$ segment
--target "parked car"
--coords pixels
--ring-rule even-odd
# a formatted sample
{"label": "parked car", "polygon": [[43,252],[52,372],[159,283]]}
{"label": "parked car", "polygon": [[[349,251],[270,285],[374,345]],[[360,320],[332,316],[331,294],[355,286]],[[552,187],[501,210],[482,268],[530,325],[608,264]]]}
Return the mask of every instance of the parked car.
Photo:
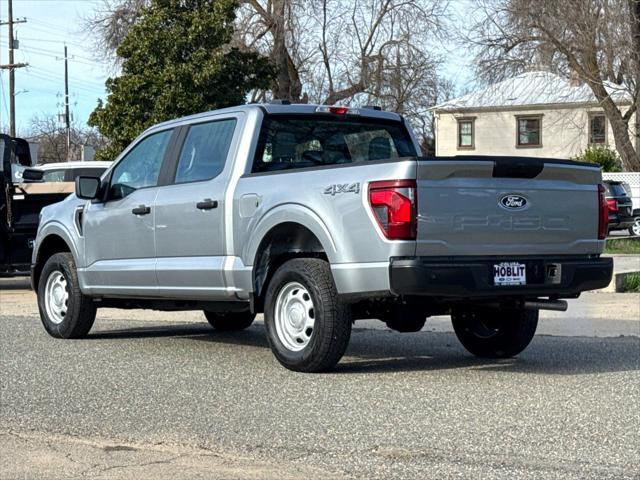
{"label": "parked car", "polygon": [[[633,205],[633,210],[632,214],[633,218],[633,224],[628,228],[629,235],[636,237],[640,237],[640,208],[634,208],[639,205]],[[628,197],[632,198],[632,203],[633,201],[631,188],[628,183],[623,182],[622,183]]]}
{"label": "parked car", "polygon": [[40,211],[43,207],[61,201],[73,191],[68,184],[46,184],[22,183],[28,178],[35,180],[40,179],[42,172],[30,168],[31,158],[28,144],[26,140],[2,134],[0,138],[0,276],[28,275],[30,271],[33,243],[36,236]]}
{"label": "parked car", "polygon": [[74,182],[76,177],[83,175],[88,176],[100,176],[111,164],[111,162],[93,161],[75,161],[71,162],[59,162],[42,164],[32,168],[44,172],[40,181],[45,182]]}
{"label": "parked car", "polygon": [[609,232],[619,230],[629,230],[631,233],[634,222],[633,207],[631,197],[628,195],[623,183],[618,181],[607,180],[603,182],[606,190],[605,195],[608,207],[609,217]]}
{"label": "parked car", "polygon": [[608,285],[612,275],[612,259],[601,257],[607,231],[608,210],[598,166],[551,159],[476,156],[421,158],[419,144],[401,115],[372,109],[302,105],[270,104],[240,106],[174,120],[149,128],[124,151],[102,178],[82,176],[76,179],[76,195],[44,209],[34,249],[32,279],[44,328],[54,337],[77,338],[88,335],[99,307],[202,310],[210,324],[217,330],[241,330],[251,325],[256,314],[263,312],[269,344],[280,363],[291,370],[310,372],[331,369],[345,353],[354,319],[381,318],[393,331],[420,331],[429,315],[450,314],[457,337],[470,352],[481,357],[506,358],[522,352],[535,334],[540,309],[567,310],[565,299]]}
{"label": "parked car", "polygon": [[629,227],[629,234],[636,237],[640,236],[640,209],[634,209],[633,212],[633,223],[631,227]]}

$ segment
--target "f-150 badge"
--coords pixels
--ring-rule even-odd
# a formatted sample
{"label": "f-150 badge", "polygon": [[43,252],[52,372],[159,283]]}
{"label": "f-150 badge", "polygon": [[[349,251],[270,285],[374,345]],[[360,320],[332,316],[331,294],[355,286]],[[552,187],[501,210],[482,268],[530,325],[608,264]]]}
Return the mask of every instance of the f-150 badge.
{"label": "f-150 badge", "polygon": [[360,183],[334,184],[326,187],[323,193],[327,195],[336,196],[334,195],[345,193],[352,193],[356,194],[360,193]]}

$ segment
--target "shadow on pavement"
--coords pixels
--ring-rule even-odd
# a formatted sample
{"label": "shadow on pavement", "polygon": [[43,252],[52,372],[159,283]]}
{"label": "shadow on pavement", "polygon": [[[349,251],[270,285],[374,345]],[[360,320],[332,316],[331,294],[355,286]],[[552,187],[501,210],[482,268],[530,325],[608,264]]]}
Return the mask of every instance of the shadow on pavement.
{"label": "shadow on pavement", "polygon": [[[402,334],[385,330],[367,330],[355,328],[347,352],[332,374],[351,374],[463,369],[498,372],[568,375],[640,370],[640,337],[614,337],[604,338],[536,336],[529,347],[516,358],[499,360],[481,359],[472,356],[463,349],[453,333],[429,332]],[[180,338],[216,344],[240,345],[264,349],[269,348],[263,324],[257,324],[242,332],[216,332],[205,323],[187,325],[147,326],[128,329],[99,331],[89,335],[88,340],[131,340],[153,338]],[[247,361],[265,361],[253,359],[248,356]]]}
{"label": "shadow on pavement", "polygon": [[0,291],[5,290],[31,290],[30,283],[30,277],[0,277]]}

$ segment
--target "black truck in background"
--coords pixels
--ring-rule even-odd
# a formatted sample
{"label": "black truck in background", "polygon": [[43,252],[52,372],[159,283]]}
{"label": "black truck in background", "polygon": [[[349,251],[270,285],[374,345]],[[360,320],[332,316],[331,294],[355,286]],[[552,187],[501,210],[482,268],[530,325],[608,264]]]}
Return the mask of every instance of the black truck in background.
{"label": "black truck in background", "polygon": [[[15,165],[26,167],[31,167],[31,157],[28,141],[0,133],[0,277],[12,276],[29,275],[33,243],[38,227],[40,210],[44,207],[62,200],[70,194],[63,185],[53,187],[42,184],[15,183],[12,171]],[[27,177],[29,170],[24,170]]]}

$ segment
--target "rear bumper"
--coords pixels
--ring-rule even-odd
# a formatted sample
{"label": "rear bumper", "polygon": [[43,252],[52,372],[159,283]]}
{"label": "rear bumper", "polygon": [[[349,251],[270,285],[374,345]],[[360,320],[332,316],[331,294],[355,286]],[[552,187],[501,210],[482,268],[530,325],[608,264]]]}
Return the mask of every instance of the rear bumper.
{"label": "rear bumper", "polygon": [[[613,258],[535,257],[518,258],[494,257],[486,257],[455,259],[440,259],[427,257],[393,258],[390,265],[390,282],[392,292],[398,295],[461,298],[530,297],[548,296],[561,297],[572,297],[582,292],[606,287],[611,281],[613,270]],[[517,261],[526,265],[527,277],[527,286],[494,286],[493,281],[493,264],[507,261]],[[549,271],[560,264],[560,274],[555,280],[551,278]]]}

